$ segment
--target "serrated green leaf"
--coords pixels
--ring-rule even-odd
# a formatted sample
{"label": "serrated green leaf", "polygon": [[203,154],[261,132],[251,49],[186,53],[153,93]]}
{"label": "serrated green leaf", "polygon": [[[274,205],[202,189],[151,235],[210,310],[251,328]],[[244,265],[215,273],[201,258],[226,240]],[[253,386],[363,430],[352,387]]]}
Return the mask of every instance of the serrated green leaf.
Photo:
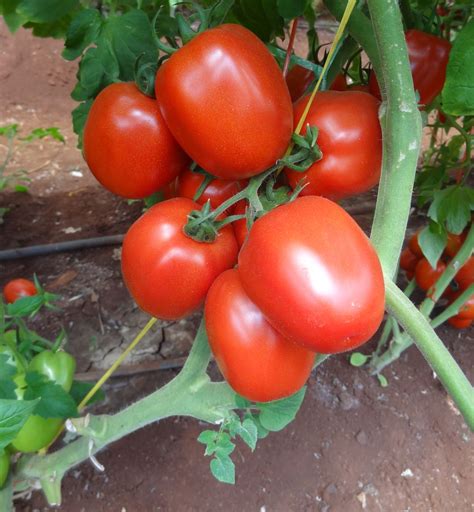
{"label": "serrated green leaf", "polygon": [[277,4],[278,12],[283,18],[290,20],[299,16],[303,15],[307,6],[308,2],[307,0],[277,0]]}
{"label": "serrated green leaf", "polygon": [[32,401],[18,400],[8,400],[0,399],[0,449],[2,449],[8,445],[15,437],[35,408],[39,400]]}
{"label": "serrated green leaf", "polygon": [[377,374],[377,377],[379,382],[381,386],[382,387],[386,387],[388,386],[388,382],[387,378],[383,375],[381,374]]}
{"label": "serrated green leaf", "polygon": [[474,76],[474,19],[471,20],[458,34],[453,44],[448,62],[444,87],[442,91],[442,99],[443,111],[449,114],[457,116],[466,115],[474,115],[474,96],[473,92]]}
{"label": "serrated green leaf", "polygon": [[219,481],[224,483],[235,484],[235,466],[230,457],[217,457],[211,460],[210,465],[211,472],[215,478]]}
{"label": "serrated green leaf", "polygon": [[[71,388],[69,392],[70,395],[76,404],[79,405],[88,392],[94,387],[95,383],[93,382],[78,381],[74,380]],[[105,400],[105,392],[101,387],[88,402],[87,405],[89,406],[93,404]]]}
{"label": "serrated green leaf", "polygon": [[89,112],[93,102],[92,99],[82,103],[72,111],[72,120],[74,133],[78,134],[78,147],[81,148],[82,146],[83,131],[87,118]]}
{"label": "serrated green leaf", "polygon": [[444,224],[448,232],[456,234],[460,234],[470,221],[471,217],[471,212],[474,206],[474,190],[469,187],[462,187],[457,185],[453,185],[442,190],[435,192],[433,201],[428,211],[428,216],[432,219],[440,224]]}
{"label": "serrated green leaf", "polygon": [[245,443],[249,446],[252,451],[255,449],[258,437],[258,429],[255,423],[252,418],[246,417],[242,423],[237,433]]}
{"label": "serrated green leaf", "polygon": [[421,231],[418,238],[420,247],[424,255],[429,262],[432,268],[436,268],[437,263],[443,252],[447,241],[447,232],[442,226],[435,222],[430,221],[430,224]]}
{"label": "serrated green leaf", "polygon": [[56,21],[64,16],[79,5],[79,0],[21,0],[17,7],[16,11],[31,22],[46,23]]}
{"label": "serrated green leaf", "polygon": [[235,397],[235,403],[237,407],[237,408],[242,409],[248,408],[250,406],[251,402],[245,398],[240,395],[236,394]]}
{"label": "serrated green leaf", "polygon": [[306,389],[304,386],[300,391],[289,397],[284,399],[266,403],[259,403],[258,406],[260,408],[259,419],[264,428],[270,431],[279,431],[286,427],[295,417],[303,401]]}
{"label": "serrated green leaf", "polygon": [[217,431],[210,430],[206,430],[202,432],[201,432],[197,439],[197,441],[201,443],[206,445],[213,444],[216,440],[218,433]]}
{"label": "serrated green leaf", "polygon": [[87,9],[80,12],[73,19],[67,30],[65,44],[65,48],[62,53],[63,58],[67,60],[73,60],[80,56],[87,47],[96,41],[99,35],[102,24],[102,19],[98,9]]}
{"label": "serrated green leaf", "polygon": [[24,400],[30,400],[41,399],[35,410],[35,414],[44,418],[65,418],[74,417],[78,414],[76,405],[72,397],[59,385],[51,381],[44,376],[34,372],[28,372],[25,376],[27,387],[24,394]]}
{"label": "serrated green leaf", "polygon": [[350,364],[353,366],[358,367],[362,366],[366,363],[369,358],[370,357],[366,355],[359,352],[355,352],[351,354],[350,359]]}

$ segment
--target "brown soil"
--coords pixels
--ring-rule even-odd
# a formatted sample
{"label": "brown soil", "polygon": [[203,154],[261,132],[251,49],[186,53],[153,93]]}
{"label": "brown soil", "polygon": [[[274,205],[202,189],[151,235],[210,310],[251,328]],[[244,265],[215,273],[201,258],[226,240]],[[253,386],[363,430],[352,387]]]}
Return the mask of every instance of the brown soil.
{"label": "brown soil", "polygon": [[[331,358],[310,378],[306,400],[295,422],[285,430],[260,441],[254,454],[240,444],[234,456],[237,468],[237,481],[234,487],[217,483],[211,476],[197,436],[206,426],[190,419],[174,418],[150,426],[116,443],[98,457],[107,470],[99,474],[88,462],[71,471],[64,481],[62,510],[70,512],[207,511],[304,511],[472,511],[474,504],[472,465],[474,457],[472,437],[453,404],[417,350],[411,349],[385,373],[390,385],[384,389],[364,370],[351,368],[345,356]],[[102,235],[123,233],[140,213],[140,204],[128,204],[101,189],[89,173],[77,150],[69,115],[75,103],[68,97],[74,83],[75,65],[60,59],[61,42],[35,39],[23,30],[13,37],[0,26],[0,103],[2,107],[1,125],[18,121],[24,134],[36,127],[58,126],[67,139],[65,146],[47,140],[19,145],[11,170],[26,169],[32,181],[27,194],[1,192],[0,205],[11,209],[0,228],[0,249]],[[131,301],[121,281],[118,248],[108,247],[0,263],[0,285],[17,276],[30,277],[35,271],[45,286],[61,294],[62,313],[46,313],[34,325],[42,334],[57,333],[62,323],[69,333],[69,349],[77,355],[80,372],[106,368],[147,319]],[[141,344],[127,365],[180,357],[188,352],[197,317],[166,327],[160,326]],[[174,370],[116,379],[107,386],[108,398],[101,410],[114,412],[164,383],[174,375]],[[443,327],[438,331],[470,378],[474,378],[473,331],[456,331]],[[18,512],[49,510],[38,492],[32,498],[17,505]],[[370,214],[356,217],[364,228],[369,226]],[[373,194],[362,199],[367,204],[373,203]],[[0,159],[6,149],[0,145]]]}

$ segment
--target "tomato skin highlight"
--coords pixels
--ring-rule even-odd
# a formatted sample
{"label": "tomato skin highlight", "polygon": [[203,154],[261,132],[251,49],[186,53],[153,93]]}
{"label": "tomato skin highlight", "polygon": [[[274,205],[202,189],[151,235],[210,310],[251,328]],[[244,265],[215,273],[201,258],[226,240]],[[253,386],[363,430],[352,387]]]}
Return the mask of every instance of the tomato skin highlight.
{"label": "tomato skin highlight", "polygon": [[106,189],[120,196],[135,199],[147,197],[172,181],[189,164],[189,159],[178,145],[165,123],[155,100],[142,94],[133,83],[116,83],[108,86],[95,98],[84,128],[83,151],[85,160],[94,176]]}
{"label": "tomato skin highlight", "polygon": [[232,269],[225,272],[216,279],[210,289],[206,300],[205,313],[206,328],[210,346],[221,372],[231,387],[238,393],[251,401],[264,402],[280,399],[291,395],[301,389],[309,376],[315,359],[315,354],[285,339],[271,326],[257,306],[251,301],[242,286],[237,270]]}
{"label": "tomato skin highlight", "polygon": [[285,152],[292,134],[292,108],[290,94],[278,65],[263,43],[250,31],[238,25],[225,24],[201,33],[173,54],[159,69],[156,76],[155,88],[162,115],[175,138],[194,161],[211,174],[222,179],[240,179],[253,176],[274,164]]}
{"label": "tomato skin highlight", "polygon": [[[212,209],[218,208],[221,204],[241,190],[241,187],[238,181],[225,180],[217,179],[213,179],[207,186],[204,191],[196,202],[203,206],[209,199]],[[187,168],[177,179],[177,184],[178,196],[187,198],[193,200],[194,196],[206,177],[202,174],[193,172]]]}
{"label": "tomato skin highlight", "polygon": [[37,293],[36,287],[32,281],[22,278],[18,278],[10,281],[6,284],[3,290],[3,294],[6,302],[11,303],[15,302],[19,298],[36,295]]}
{"label": "tomato skin highlight", "polygon": [[419,259],[419,257],[414,254],[408,246],[402,252],[400,258],[400,267],[404,270],[408,272],[413,272],[415,269]]}
{"label": "tomato skin highlight", "polygon": [[291,99],[294,102],[300,98],[304,94],[315,77],[315,75],[312,71],[297,64],[295,64],[289,71],[286,77],[286,82],[290,93]]}
{"label": "tomato skin highlight", "polygon": [[291,203],[276,208],[255,222],[239,254],[238,270],[245,290],[251,299],[262,311],[271,324],[286,338],[316,352],[323,353],[337,353],[353,349],[368,341],[378,328],[382,320],[384,312],[384,284],[381,266],[377,255],[369,240],[357,224],[340,206],[323,197],[310,196],[297,199]]}
{"label": "tomato skin highlight", "polygon": [[230,224],[220,230],[217,239],[212,243],[203,243],[195,241],[184,234],[183,229],[190,211],[201,208],[198,204],[186,198],[175,198],[156,204],[141,216],[131,227],[125,236],[122,252],[122,272],[125,283],[131,295],[142,309],[153,316],[168,320],[180,319],[195,311],[202,305],[209,288],[218,275],[234,265],[237,259],[238,247]]}
{"label": "tomato skin highlight", "polygon": [[[451,48],[451,44],[445,39],[414,29],[406,31],[405,36],[412,75],[415,90],[419,92],[421,105],[429,105],[441,91],[444,85],[447,65]],[[374,72],[372,72],[369,79],[369,85],[371,93],[375,96],[380,99],[381,95],[379,86]]]}
{"label": "tomato skin highlight", "polygon": [[423,258],[416,264],[415,275],[416,280],[418,287],[424,291],[428,291],[437,281],[446,268],[446,265],[442,261],[438,261],[436,268],[433,268],[429,262],[426,258]]}
{"label": "tomato skin highlight", "polygon": [[[319,131],[317,142],[322,152],[322,159],[316,162],[306,171],[302,173],[287,169],[285,171],[293,190],[302,178],[307,185],[300,195],[320,195],[335,200],[342,199],[369,190],[379,182],[381,170],[382,148],[382,136],[378,115],[379,101],[371,95],[356,91],[348,92],[324,91],[317,93],[306,119],[306,124],[318,127]],[[294,121],[296,126],[310,97],[306,95],[294,105]]]}

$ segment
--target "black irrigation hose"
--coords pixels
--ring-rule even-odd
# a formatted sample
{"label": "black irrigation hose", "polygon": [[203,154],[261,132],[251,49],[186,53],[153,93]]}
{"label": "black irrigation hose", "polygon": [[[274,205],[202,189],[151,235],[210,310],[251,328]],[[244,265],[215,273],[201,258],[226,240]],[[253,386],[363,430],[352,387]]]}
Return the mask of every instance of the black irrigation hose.
{"label": "black irrigation hose", "polygon": [[112,236],[107,236],[61,242],[49,244],[45,244],[13,249],[9,249],[0,251],[0,261],[12,260],[22,258],[41,256],[68,251],[80,249],[93,248],[111,245],[118,245],[122,243],[124,235],[110,235]]}

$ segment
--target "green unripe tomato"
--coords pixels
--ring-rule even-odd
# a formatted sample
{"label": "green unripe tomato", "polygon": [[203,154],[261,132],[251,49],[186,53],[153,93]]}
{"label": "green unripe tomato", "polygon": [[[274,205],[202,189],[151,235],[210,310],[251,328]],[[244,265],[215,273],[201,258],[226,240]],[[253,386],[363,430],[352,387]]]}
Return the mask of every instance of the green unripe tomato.
{"label": "green unripe tomato", "polygon": [[3,452],[0,456],[0,488],[2,488],[7,478],[9,473],[10,463],[10,459],[9,455],[5,452]]}
{"label": "green unripe tomato", "polygon": [[55,438],[65,420],[61,419],[49,418],[46,419],[36,415],[32,415],[28,419],[12,443],[12,446],[17,450],[24,453],[30,453],[38,451],[48,445]]}
{"label": "green unripe tomato", "polygon": [[71,388],[73,380],[76,364],[74,357],[67,353],[61,351],[55,353],[49,350],[47,350],[40,353],[33,358],[28,366],[28,370],[36,372],[46,376],[50,380],[63,387],[64,390],[68,392]]}

